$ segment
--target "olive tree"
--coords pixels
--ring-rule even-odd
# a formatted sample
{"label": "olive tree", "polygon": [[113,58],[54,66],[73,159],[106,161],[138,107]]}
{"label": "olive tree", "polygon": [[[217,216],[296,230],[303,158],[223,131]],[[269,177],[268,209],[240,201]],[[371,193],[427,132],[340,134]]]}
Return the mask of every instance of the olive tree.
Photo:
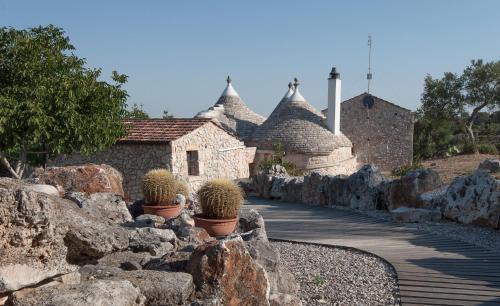
{"label": "olive tree", "polygon": [[110,83],[101,80],[101,69],[86,68],[86,60],[75,55],[75,48],[61,28],[51,25],[20,30],[12,28],[0,28],[0,160],[14,178],[21,178],[30,156],[40,154],[47,156],[78,151],[84,154],[90,154],[108,147],[125,134],[121,121],[126,106],[127,92],[121,87],[127,80],[127,76],[113,71]]}

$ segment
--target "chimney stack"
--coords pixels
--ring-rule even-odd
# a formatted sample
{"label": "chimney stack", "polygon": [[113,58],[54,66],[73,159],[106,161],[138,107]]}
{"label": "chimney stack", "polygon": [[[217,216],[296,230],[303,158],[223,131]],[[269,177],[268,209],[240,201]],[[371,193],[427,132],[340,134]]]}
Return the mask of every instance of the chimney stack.
{"label": "chimney stack", "polygon": [[328,81],[328,104],[327,121],[329,129],[337,136],[340,132],[340,117],[341,89],[341,83],[340,74],[337,72],[335,67],[333,67],[330,73]]}

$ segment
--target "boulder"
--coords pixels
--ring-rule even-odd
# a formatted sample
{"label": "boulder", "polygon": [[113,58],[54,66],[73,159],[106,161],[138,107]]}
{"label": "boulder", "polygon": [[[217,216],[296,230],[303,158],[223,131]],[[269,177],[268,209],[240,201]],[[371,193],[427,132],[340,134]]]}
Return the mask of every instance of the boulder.
{"label": "boulder", "polygon": [[263,217],[259,214],[257,210],[253,209],[248,210],[242,210],[240,213],[237,229],[237,232],[242,233],[243,239],[246,240],[261,240],[268,241],[267,234],[265,229],[265,225]]}
{"label": "boulder", "polygon": [[193,277],[196,288],[196,297],[203,299],[210,299],[218,301],[219,305],[233,306],[240,305],[268,305],[268,292],[269,288],[265,270],[258,264],[254,261],[246,249],[244,241],[238,235],[221,240],[209,242],[198,247],[194,252],[188,264],[186,269]]}
{"label": "boulder", "polygon": [[140,228],[145,227],[158,228],[163,225],[166,221],[164,217],[155,215],[145,214],[137,217],[136,217],[134,221],[126,224],[125,225],[129,227],[133,227]]}
{"label": "boulder", "polygon": [[479,169],[485,170],[491,173],[496,173],[500,172],[500,160],[496,159],[487,159],[480,163],[480,164],[478,168]]}
{"label": "boulder", "polygon": [[47,167],[45,170],[40,168],[35,171],[32,177],[35,183],[48,184],[54,186],[64,192],[84,192],[88,194],[104,192],[116,193],[123,197],[124,193],[122,184],[123,180],[121,173],[112,167],[104,164],[100,165],[92,164],[84,164],[86,165],[59,167]]}
{"label": "boulder", "polygon": [[423,209],[417,208],[399,207],[399,208],[392,210],[391,213],[392,220],[399,222],[418,222],[435,221],[439,221],[441,218],[441,212],[438,210]]}
{"label": "boulder", "polygon": [[381,173],[377,167],[373,165],[364,165],[360,170],[350,176],[347,180],[347,187],[349,191],[348,199],[348,205],[344,205],[355,209],[366,210],[372,210],[376,209],[380,192],[380,188],[387,180]]}
{"label": "boulder", "polygon": [[197,246],[206,242],[208,242],[213,240],[216,238],[211,237],[206,230],[202,228],[196,227],[186,226],[188,227],[183,227],[178,230],[178,238],[185,242],[191,243]]}
{"label": "boulder", "polygon": [[79,192],[68,192],[64,197],[75,202],[78,206],[82,208],[82,211],[91,216],[100,216],[116,224],[120,224],[133,221],[132,217],[129,212],[126,205],[121,196],[114,193],[94,193],[89,195]]}
{"label": "boulder", "polygon": [[121,251],[123,252],[118,252],[107,255],[98,260],[98,266],[104,266],[120,268],[125,270],[129,270],[133,267],[140,267],[140,268],[150,261],[152,257],[150,253],[148,252],[135,253],[130,251]]}
{"label": "boulder", "polygon": [[483,170],[476,170],[473,174],[468,176],[455,178],[447,190],[446,195],[446,205],[443,213],[446,218],[465,224],[473,224],[490,227],[497,228],[499,224],[500,204],[500,180],[496,180],[491,174]]}
{"label": "boulder", "polygon": [[324,178],[328,178],[316,172],[312,172],[312,173],[304,177],[304,181],[302,187],[302,203],[304,203],[317,206],[325,204],[324,194],[324,190],[323,186],[324,182]]}
{"label": "boulder", "polygon": [[387,198],[389,210],[393,210],[399,207],[424,208],[433,208],[424,206],[426,202],[419,201],[418,197],[423,193],[438,189],[442,187],[443,183],[438,173],[431,169],[420,169],[418,170],[412,171],[398,179],[392,181],[389,187]]}
{"label": "boulder", "polygon": [[185,270],[187,263],[188,263],[192,253],[192,251],[178,251],[174,252],[170,252],[166,254],[160,258],[154,258],[144,265],[144,269],[166,271],[181,272]]}
{"label": "boulder", "polygon": [[270,306],[301,306],[302,304],[300,298],[294,295],[289,294],[277,293],[272,293],[269,298]]}
{"label": "boulder", "polygon": [[49,195],[58,196],[60,195],[58,189],[51,185],[43,184],[33,184],[35,185],[30,185],[26,187],[29,190],[36,192],[44,193]]}
{"label": "boulder", "polygon": [[145,298],[141,293],[139,289],[130,282],[125,280],[95,280],[93,281],[83,282],[79,284],[64,284],[46,287],[30,291],[19,295],[13,294],[9,299],[7,304],[13,306],[29,306],[36,305],[45,306],[106,306],[113,305],[134,306],[145,305]]}
{"label": "boulder", "polygon": [[325,176],[323,189],[324,195],[324,204],[330,207],[335,206],[350,206],[350,198],[351,194],[349,190],[348,176],[342,175],[338,175],[336,176]]}
{"label": "boulder", "polygon": [[304,182],[304,177],[290,177],[292,178],[288,178],[284,181],[284,185],[281,188],[283,189],[282,194],[281,200],[285,202],[298,203],[302,202],[302,190]]}
{"label": "boulder", "polygon": [[273,187],[274,181],[279,178],[285,178],[289,177],[289,176],[285,168],[280,165],[273,165],[268,169],[261,171],[258,175],[254,176],[253,181],[254,190],[259,197],[267,198],[268,199],[272,198],[271,191]]}
{"label": "boulder", "polygon": [[153,256],[161,256],[165,254],[169,251],[173,249],[176,242],[177,238],[175,234],[172,230],[168,229],[159,229],[146,227],[144,228],[138,228],[130,231],[129,233],[130,249],[136,252],[149,252]]}
{"label": "boulder", "polygon": [[130,213],[133,218],[137,218],[139,216],[144,214],[144,211],[143,206],[145,202],[144,199],[140,199],[133,202],[128,203],[127,206],[128,209]]}

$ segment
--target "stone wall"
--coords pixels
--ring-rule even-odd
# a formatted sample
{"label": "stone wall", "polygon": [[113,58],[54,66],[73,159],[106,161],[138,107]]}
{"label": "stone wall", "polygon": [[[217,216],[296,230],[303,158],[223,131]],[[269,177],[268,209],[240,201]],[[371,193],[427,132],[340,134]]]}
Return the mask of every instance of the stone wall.
{"label": "stone wall", "polygon": [[414,119],[411,111],[375,97],[373,107],[368,110],[363,104],[363,99],[367,94],[363,94],[346,101],[341,104],[341,131],[350,139],[353,144],[353,150],[360,164],[374,164],[380,169],[384,171],[389,171],[400,166],[412,163],[413,149],[413,125]]}
{"label": "stone wall", "polygon": [[126,198],[130,200],[136,200],[142,198],[141,184],[143,175],[148,171],[154,168],[164,168],[171,169],[171,153],[170,145],[166,144],[150,145],[152,144],[117,144],[108,149],[91,156],[84,156],[80,154],[63,155],[49,161],[48,166],[55,166],[80,165],[86,163],[107,164],[115,168],[121,172],[123,176],[123,182]]}
{"label": "stone wall", "polygon": [[[184,180],[187,181],[192,190],[196,190],[205,182],[210,179],[219,178],[223,178],[236,179],[249,177],[249,164],[253,161],[255,153],[255,148],[249,148],[245,147],[243,142],[232,136],[213,124],[207,124],[172,142],[172,172]],[[188,172],[187,155],[186,151],[192,150],[198,151],[199,165],[199,176],[189,176]]]}

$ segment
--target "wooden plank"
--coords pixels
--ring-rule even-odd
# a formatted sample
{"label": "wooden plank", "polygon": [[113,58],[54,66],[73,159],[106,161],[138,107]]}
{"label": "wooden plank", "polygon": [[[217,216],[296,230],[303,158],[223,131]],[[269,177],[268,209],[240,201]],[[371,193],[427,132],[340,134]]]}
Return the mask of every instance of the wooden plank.
{"label": "wooden plank", "polygon": [[470,306],[468,305],[477,306],[479,305],[484,306],[497,306],[500,304],[495,302],[490,302],[464,301],[440,299],[436,299],[423,297],[402,297],[401,300],[403,306],[412,305],[429,305],[427,306],[436,305],[441,305],[464,306]]}
{"label": "wooden plank", "polygon": [[412,280],[398,279],[398,284],[401,286],[429,287],[434,288],[443,288],[456,289],[473,290],[493,292],[500,294],[500,287],[492,287],[484,285],[463,283],[446,282],[426,281],[411,279]]}
{"label": "wooden plank", "polygon": [[408,285],[400,284],[400,290],[405,292],[409,291],[416,292],[422,292],[431,294],[435,293],[452,294],[465,295],[472,296],[472,298],[479,296],[492,297],[500,297],[500,292],[491,291],[474,289],[456,288],[448,288],[438,287],[420,286]]}
{"label": "wooden plank", "polygon": [[453,301],[463,301],[478,302],[489,301],[491,302],[496,301],[500,301],[497,297],[493,296],[472,295],[460,294],[436,293],[438,292],[425,292],[405,290],[400,293],[402,298],[405,297],[421,297],[433,299],[443,299]]}

